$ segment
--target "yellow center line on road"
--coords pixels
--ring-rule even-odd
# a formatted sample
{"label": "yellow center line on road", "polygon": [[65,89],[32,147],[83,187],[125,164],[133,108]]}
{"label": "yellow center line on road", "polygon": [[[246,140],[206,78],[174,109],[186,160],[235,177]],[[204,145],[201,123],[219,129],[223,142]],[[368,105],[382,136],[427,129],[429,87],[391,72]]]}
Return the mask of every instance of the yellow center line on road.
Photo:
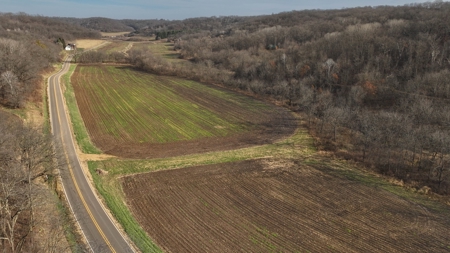
{"label": "yellow center line on road", "polygon": [[[65,148],[64,148],[63,148],[66,159],[71,177],[74,184],[77,192],[85,208],[98,231],[104,240],[105,242],[113,253],[117,253],[116,252],[107,238],[95,219],[82,194],[74,175],[72,167],[70,164],[70,161],[67,153]],[[55,101],[56,111],[58,117],[58,121],[60,125],[61,126],[61,120],[59,110],[58,103],[59,102]],[[65,147],[66,146],[64,142],[63,140],[62,142],[63,137],[62,128],[60,126],[61,140],[63,147]],[[56,89],[56,82],[54,78],[54,90],[55,100],[57,100]]]}

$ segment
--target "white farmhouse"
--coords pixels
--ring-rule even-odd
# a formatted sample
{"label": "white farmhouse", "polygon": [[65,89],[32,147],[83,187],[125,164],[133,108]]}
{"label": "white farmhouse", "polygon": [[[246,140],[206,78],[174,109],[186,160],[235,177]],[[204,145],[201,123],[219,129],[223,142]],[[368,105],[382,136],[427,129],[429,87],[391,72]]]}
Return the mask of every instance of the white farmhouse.
{"label": "white farmhouse", "polygon": [[70,44],[70,43],[66,45],[65,50],[69,50],[67,51],[71,50],[75,50],[76,46],[75,44]]}

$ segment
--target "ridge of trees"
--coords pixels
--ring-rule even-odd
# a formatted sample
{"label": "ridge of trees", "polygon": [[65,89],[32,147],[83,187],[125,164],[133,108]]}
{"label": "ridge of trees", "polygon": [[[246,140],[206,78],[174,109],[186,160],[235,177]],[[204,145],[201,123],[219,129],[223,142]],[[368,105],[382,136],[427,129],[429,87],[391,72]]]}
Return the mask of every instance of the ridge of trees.
{"label": "ridge of trees", "polygon": [[[0,110],[0,233],[0,251],[5,252],[61,252],[67,250],[68,244],[62,243],[64,239],[64,228],[59,216],[52,213],[42,213],[42,210],[56,209],[56,204],[45,188],[43,182],[53,178],[56,165],[56,154],[53,148],[50,135],[45,135],[38,129],[26,125],[19,119]],[[51,223],[43,224],[45,220],[49,220],[45,215],[52,216]],[[43,207],[51,204],[54,208]],[[40,231],[46,231],[41,235]]]}
{"label": "ridge of trees", "polygon": [[70,24],[102,32],[117,32],[134,31],[133,27],[125,24],[118,20],[107,18],[100,17],[82,18],[74,18],[62,17],[54,18],[54,19]]}
{"label": "ridge of trees", "polygon": [[342,157],[363,163],[381,173],[396,177],[418,188],[427,187],[440,194],[450,194],[450,71],[450,3],[436,2],[395,7],[385,6],[322,11],[318,10],[296,11],[264,16],[243,18],[224,27],[214,22],[215,18],[205,19],[196,31],[191,30],[176,34],[175,49],[179,51],[182,58],[189,60],[191,64],[173,64],[142,50],[130,50],[129,61],[139,68],[158,73],[177,75],[202,81],[217,83],[255,95],[275,99],[286,106],[304,113],[312,132],[318,137],[317,142],[320,147]]}
{"label": "ridge of trees", "polygon": [[37,84],[40,80],[40,73],[46,69],[51,68],[53,63],[58,62],[61,58],[60,54],[66,41],[72,41],[78,38],[100,38],[100,33],[74,25],[66,24],[49,17],[32,16],[25,14],[16,14],[4,13],[0,15],[0,105],[6,106],[12,108],[17,108],[22,107],[24,102],[36,88]]}
{"label": "ridge of trees", "polygon": [[0,37],[18,40],[29,37],[33,37],[37,39],[52,39],[63,38],[67,41],[83,38],[101,38],[99,32],[94,30],[85,28],[77,24],[73,24],[62,22],[57,18],[29,15],[25,13],[20,13],[16,14],[10,13],[0,13]]}

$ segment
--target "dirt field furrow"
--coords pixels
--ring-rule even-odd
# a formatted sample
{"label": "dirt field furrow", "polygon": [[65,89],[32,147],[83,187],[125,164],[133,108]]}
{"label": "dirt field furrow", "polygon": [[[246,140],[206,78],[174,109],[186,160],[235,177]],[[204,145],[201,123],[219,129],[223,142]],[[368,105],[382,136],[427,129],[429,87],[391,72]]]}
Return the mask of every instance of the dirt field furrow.
{"label": "dirt field furrow", "polygon": [[[411,203],[389,192],[329,174],[324,170],[308,167],[299,163],[286,167],[271,167],[269,159],[257,160],[196,167],[156,172],[123,178],[123,185],[126,196],[135,196],[129,205],[145,229],[156,242],[169,252],[294,252],[299,251],[328,252],[448,252],[450,218],[433,212],[417,204]],[[422,228],[428,224],[433,224],[433,229]],[[136,205],[135,202],[145,202],[149,205]],[[138,190],[145,188],[147,193]],[[165,224],[172,224],[168,228]]]}

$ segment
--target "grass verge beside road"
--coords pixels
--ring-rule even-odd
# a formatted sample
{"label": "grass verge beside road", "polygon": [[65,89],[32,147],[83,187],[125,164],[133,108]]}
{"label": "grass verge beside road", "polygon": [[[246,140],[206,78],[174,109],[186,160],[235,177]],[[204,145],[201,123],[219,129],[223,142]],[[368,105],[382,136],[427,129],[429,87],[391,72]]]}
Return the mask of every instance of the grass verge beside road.
{"label": "grass verge beside road", "polygon": [[[109,209],[131,239],[142,252],[162,252],[142,228],[143,220],[129,209],[131,200],[135,195],[129,195],[126,199],[122,183],[126,177],[142,173],[183,168],[189,170],[189,167],[204,165],[222,164],[264,158],[277,160],[284,165],[284,161],[294,161],[300,172],[303,167],[308,167],[316,169],[327,178],[331,177],[344,179],[344,185],[374,188],[391,193],[406,201],[443,214],[449,214],[448,207],[430,199],[425,195],[418,194],[413,191],[389,182],[384,178],[362,171],[358,165],[324,156],[314,148],[313,140],[305,128],[300,127],[294,135],[289,138],[275,143],[231,150],[154,159],[132,160],[111,159],[100,161],[88,161],[88,167],[93,179],[94,185]],[[196,91],[195,86],[186,81],[172,80],[173,86],[170,82],[163,85],[172,87],[169,94],[167,91],[162,92],[152,86],[151,92],[143,93],[148,89],[141,89],[131,94],[127,94],[137,88],[141,82],[137,77],[141,74],[133,71],[127,79],[133,80],[132,89],[122,91],[120,86],[114,86],[112,80],[107,82],[106,90],[110,96],[116,98],[106,101],[115,103],[105,107],[115,109],[123,107],[137,108],[129,103],[135,100],[144,101],[145,108],[150,108],[156,112],[164,111],[157,107],[158,102],[165,101],[164,105],[170,109],[180,98],[170,99],[176,88],[179,89],[184,88],[182,94],[186,91]],[[123,136],[132,136],[137,133],[161,133],[162,126],[166,127],[180,126],[166,119],[175,114],[172,120],[181,118],[179,109],[168,110],[164,108],[167,112],[163,114],[166,118],[158,126],[158,131],[132,131]],[[178,133],[186,138],[200,138],[193,135],[198,128],[191,125],[175,129]],[[233,130],[232,125],[226,125],[222,121],[207,128],[213,132],[224,129]],[[143,114],[141,110],[138,115],[131,115],[133,120],[138,123],[158,122],[158,119],[143,119]],[[119,115],[124,116],[118,122],[124,124],[129,124],[130,120],[124,119],[137,110],[123,110],[127,113],[119,113],[112,111],[111,115]],[[121,79],[114,72],[120,70],[108,66],[110,73],[106,76],[110,79]],[[183,104],[179,107],[188,112],[195,110],[188,110],[192,104]],[[331,192],[335,189],[327,183],[317,185],[324,188],[329,187]],[[148,83],[157,84],[160,77],[153,77]],[[69,84],[66,93],[72,94],[72,99],[75,99],[72,88]],[[67,76],[67,83],[70,84],[70,74],[75,70],[73,65]],[[138,137],[133,138],[138,142],[149,141]],[[121,68],[121,74],[131,71],[127,68]],[[353,233],[355,228],[351,227],[345,230],[349,233]],[[222,98],[220,94],[210,93],[215,97]],[[159,141],[165,142],[164,134]],[[193,113],[188,113],[188,118],[192,118]],[[207,136],[204,130],[198,132]],[[75,101],[72,106],[76,109],[77,105]],[[205,125],[210,121],[201,121],[206,123],[198,125]],[[97,90],[90,94],[99,94]],[[80,146],[84,145],[76,138]],[[262,243],[255,239],[253,243]],[[89,99],[89,101],[100,101],[95,99]],[[88,103],[89,107],[93,107],[92,103]],[[202,85],[202,95],[205,89]],[[105,126],[112,128],[109,123]],[[101,87],[101,85],[96,85],[92,87]],[[100,117],[93,117],[96,121]],[[168,136],[175,136],[171,132]],[[206,117],[211,120],[215,117]],[[147,138],[156,138],[152,135]],[[89,77],[89,82],[94,79]],[[226,101],[233,99],[228,97]],[[308,188],[304,187],[300,192]],[[120,81],[116,83],[124,83]]]}
{"label": "grass verge beside road", "polygon": [[67,107],[69,111],[75,137],[78,144],[82,152],[88,154],[99,154],[102,152],[94,146],[90,140],[89,136],[86,129],[82,118],[78,108],[73,88],[70,82],[70,78],[76,67],[76,65],[72,64],[69,70],[62,78],[63,84],[65,85],[64,94],[66,101]]}
{"label": "grass verge beside road", "polygon": [[106,179],[97,173],[98,163],[102,163],[97,161],[89,161],[88,164],[89,170],[92,176],[96,189],[100,193],[108,208],[125,231],[128,236],[142,252],[150,252],[154,253],[162,251],[148,236],[138,223],[124,203],[125,202],[119,181],[114,178],[110,180],[103,180]]}
{"label": "grass verge beside road", "polygon": [[161,252],[159,248],[155,245],[135,219],[126,205],[126,200],[122,188],[120,178],[124,176],[153,171],[189,167],[199,165],[225,163],[267,157],[281,157],[290,158],[300,155],[307,156],[313,154],[315,149],[312,146],[312,140],[307,133],[305,129],[299,129],[295,135],[285,140],[272,144],[222,152],[215,152],[160,159],[142,160],[125,160],[113,159],[102,161],[88,161],[89,170],[93,178],[95,186],[108,207],[130,237],[142,252]]}

